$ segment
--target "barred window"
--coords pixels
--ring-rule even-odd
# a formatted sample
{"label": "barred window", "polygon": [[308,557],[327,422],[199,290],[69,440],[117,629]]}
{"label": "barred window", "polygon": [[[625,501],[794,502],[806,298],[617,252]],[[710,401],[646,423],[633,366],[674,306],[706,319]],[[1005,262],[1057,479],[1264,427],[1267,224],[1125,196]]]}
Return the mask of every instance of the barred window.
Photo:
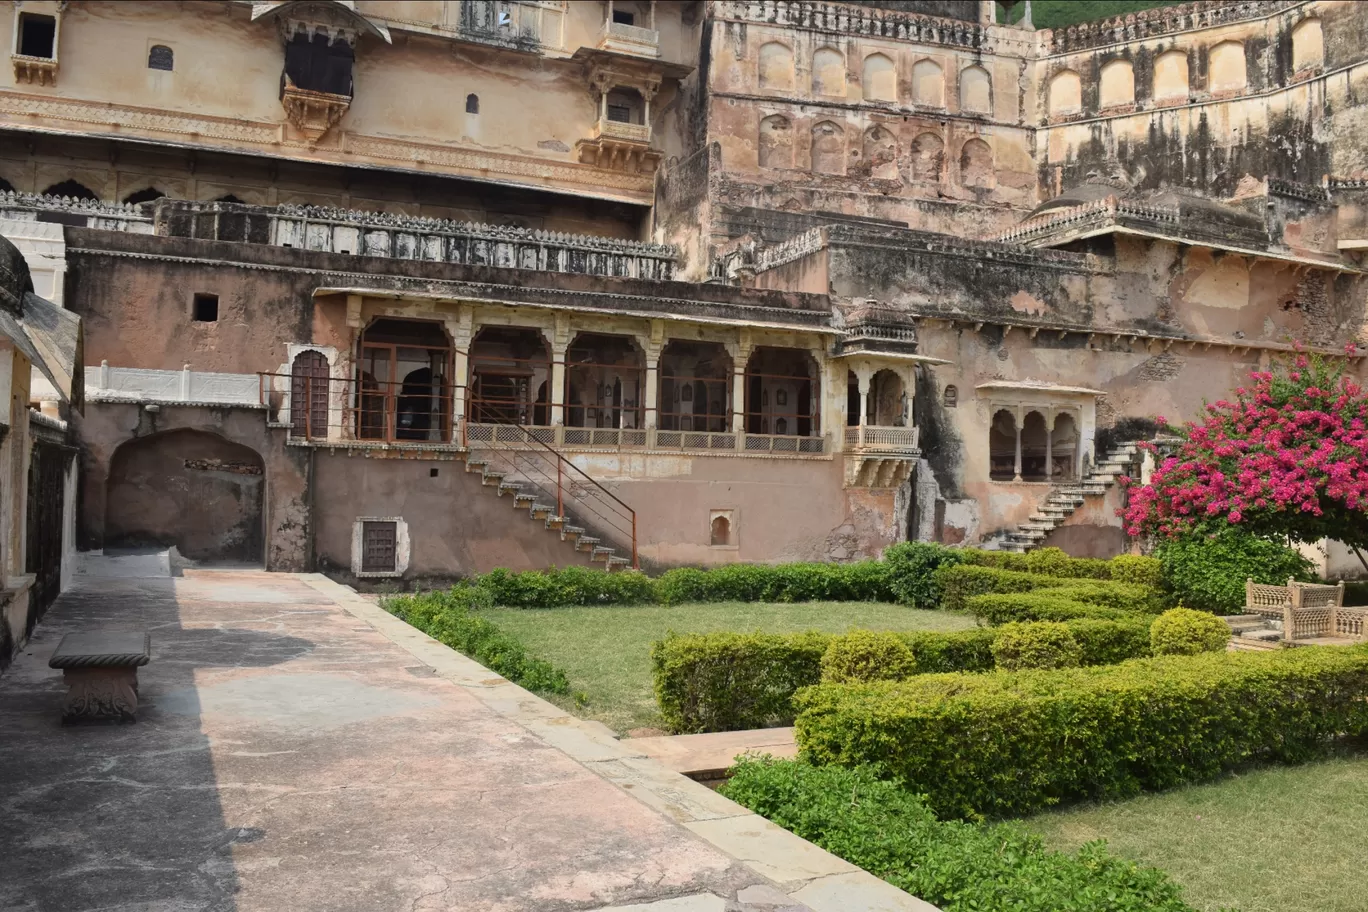
{"label": "barred window", "polygon": [[362,564],[361,571],[365,573],[393,573],[396,569],[397,524],[392,521],[367,521],[362,524]]}

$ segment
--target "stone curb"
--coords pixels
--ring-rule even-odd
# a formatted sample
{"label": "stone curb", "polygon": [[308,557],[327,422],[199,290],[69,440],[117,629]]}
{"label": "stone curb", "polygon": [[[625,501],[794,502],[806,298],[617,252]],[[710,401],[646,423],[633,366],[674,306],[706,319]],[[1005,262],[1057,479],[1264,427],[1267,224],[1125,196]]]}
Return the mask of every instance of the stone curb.
{"label": "stone curb", "polygon": [[375,629],[392,642],[502,716],[518,724],[649,807],[671,818],[711,845],[772,882],[793,901],[815,912],[939,912],[936,908],[762,818],[696,781],[670,770],[619,739],[604,724],[578,718],[505,679],[390,614],[347,587],[319,574],[298,574],[299,579]]}

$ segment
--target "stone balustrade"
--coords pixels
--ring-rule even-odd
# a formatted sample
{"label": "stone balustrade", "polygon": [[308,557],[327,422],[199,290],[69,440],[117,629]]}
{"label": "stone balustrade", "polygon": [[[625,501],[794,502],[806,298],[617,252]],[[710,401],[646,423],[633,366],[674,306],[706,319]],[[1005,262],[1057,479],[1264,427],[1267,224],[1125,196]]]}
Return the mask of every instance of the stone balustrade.
{"label": "stone balustrade", "polygon": [[1304,0],[1244,0],[1234,3],[1223,0],[1204,0],[1175,6],[1160,7],[1054,29],[1050,38],[1052,51],[1057,54],[1074,52],[1109,45],[1146,39],[1181,32],[1217,27],[1239,22],[1270,17],[1290,8],[1304,4]]}
{"label": "stone balustrade", "polygon": [[0,193],[0,218],[22,221],[46,221],[77,226],[149,234],[153,233],[153,221],[144,204],[123,204],[75,198],[5,191]]}
{"label": "stone balustrade", "polygon": [[175,403],[198,405],[228,405],[261,409],[261,382],[258,374],[193,371],[187,364],[180,371],[110,367],[107,360],[96,370],[86,370],[85,398],[94,401],[115,401]]}
{"label": "stone balustrade", "polygon": [[886,38],[917,43],[977,49],[983,44],[985,31],[978,23],[844,3],[828,3],[815,0],[720,0],[714,5],[718,18],[859,36]]}

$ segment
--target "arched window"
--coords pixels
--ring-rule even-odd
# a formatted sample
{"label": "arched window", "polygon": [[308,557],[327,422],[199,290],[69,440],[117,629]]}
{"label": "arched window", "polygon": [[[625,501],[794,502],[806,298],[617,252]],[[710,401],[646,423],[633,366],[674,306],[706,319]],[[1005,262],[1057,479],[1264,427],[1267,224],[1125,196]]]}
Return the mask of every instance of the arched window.
{"label": "arched window", "polygon": [[812,90],[815,95],[836,96],[846,95],[844,56],[838,51],[831,48],[820,48],[814,53],[812,71]]}
{"label": "arched window", "polygon": [[943,402],[945,407],[949,408],[953,408],[957,407],[958,401],[958,393],[957,386],[953,385],[946,385],[943,395]]}
{"label": "arched window", "polygon": [[292,436],[310,438],[324,438],[328,436],[329,365],[325,356],[320,352],[312,350],[298,352],[292,363],[290,410]]}
{"label": "arched window", "polygon": [[867,130],[864,136],[862,153],[864,164],[868,167],[870,176],[882,179],[898,179],[897,142],[892,133],[881,126],[875,126]]}
{"label": "arched window", "polygon": [[992,148],[983,140],[971,137],[962,147],[960,159],[960,174],[961,182],[965,187],[980,188],[992,187],[994,181],[994,158]]}
{"label": "arched window", "polygon": [[165,193],[152,187],[148,187],[125,196],[123,202],[126,204],[138,204],[153,201],[165,197]]}
{"label": "arched window", "polygon": [[1190,93],[1188,60],[1186,52],[1179,50],[1170,50],[1158,56],[1155,61],[1154,72],[1153,99],[1158,100],[1186,99]]}
{"label": "arched window", "polygon": [[987,70],[978,66],[971,66],[960,72],[960,89],[959,102],[961,111],[968,113],[990,114],[992,110],[992,95],[991,78]]}
{"label": "arched window", "polygon": [[726,546],[730,545],[730,522],[727,516],[722,515],[714,516],[711,522],[711,546]]}
{"label": "arched window", "polygon": [[611,90],[608,94],[606,105],[607,120],[614,122],[641,125],[644,119],[644,100],[639,91],[633,88],[618,87]]}
{"label": "arched window", "polygon": [[1292,31],[1292,66],[1294,72],[1310,67],[1324,64],[1324,42],[1321,21],[1317,18],[1308,18],[1297,24]]}
{"label": "arched window", "polygon": [[80,200],[90,200],[94,201],[99,199],[98,195],[84,185],[70,179],[50,186],[42,192],[46,195],[70,198]]}
{"label": "arched window", "polygon": [[1050,480],[1072,480],[1078,477],[1077,459],[1079,439],[1078,426],[1073,415],[1066,413],[1056,414],[1050,436],[1051,446],[1049,470]]}
{"label": "arched window", "polygon": [[944,142],[936,133],[926,132],[917,136],[913,143],[912,154],[912,175],[914,180],[937,183],[941,180],[944,164]]}
{"label": "arched window", "polygon": [[758,83],[761,88],[791,90],[794,86],[794,64],[793,51],[787,46],[778,42],[768,42],[760,47],[758,63]]}
{"label": "arched window", "polygon": [[174,70],[174,54],[171,48],[163,45],[155,45],[149,51],[147,66],[150,69],[169,71]]}
{"label": "arched window", "polygon": [[915,104],[930,107],[943,108],[945,104],[944,74],[940,65],[929,59],[922,59],[915,63],[912,70],[912,99]]}
{"label": "arched window", "polygon": [[466,114],[479,114],[479,98],[477,94],[471,93],[466,96],[465,107]]}
{"label": "arched window", "polygon": [[1115,59],[1105,64],[1101,69],[1099,103],[1101,108],[1106,108],[1135,103],[1135,91],[1133,67],[1130,61],[1123,59]]}
{"label": "arched window", "polygon": [[811,155],[813,172],[831,174],[845,174],[845,151],[844,132],[842,127],[831,121],[822,121],[812,127],[812,148]]}
{"label": "arched window", "polygon": [[865,57],[862,78],[863,96],[865,100],[880,101],[897,101],[897,77],[894,63],[888,56],[876,53]]}
{"label": "arched window", "polygon": [[994,414],[989,433],[990,480],[1011,481],[1016,475],[1017,424],[1014,413],[1007,409],[1001,409]]}
{"label": "arched window", "polygon": [[1079,74],[1071,70],[1065,70],[1056,74],[1049,82],[1048,111],[1050,115],[1058,115],[1075,113],[1081,110],[1081,83]]}
{"label": "arched window", "polygon": [[1243,44],[1233,41],[1227,41],[1217,45],[1211,49],[1208,61],[1208,90],[1212,92],[1234,91],[1243,89],[1247,83],[1246,59]]}
{"label": "arched window", "polygon": [[785,117],[777,114],[762,119],[759,126],[758,145],[758,162],[760,167],[772,169],[785,169],[792,168],[793,162],[792,133],[790,121]]}

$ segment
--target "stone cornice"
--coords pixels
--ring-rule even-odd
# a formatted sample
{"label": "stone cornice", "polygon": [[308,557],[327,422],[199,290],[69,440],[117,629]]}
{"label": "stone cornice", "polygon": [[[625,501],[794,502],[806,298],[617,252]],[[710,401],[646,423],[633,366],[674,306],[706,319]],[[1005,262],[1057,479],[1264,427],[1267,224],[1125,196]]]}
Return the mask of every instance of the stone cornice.
{"label": "stone cornice", "polygon": [[1064,54],[1180,33],[1219,27],[1233,23],[1271,18],[1293,8],[1307,5],[1311,0],[1204,0],[1175,6],[1154,8],[1134,13],[1081,23],[1053,30],[1050,36],[1050,50],[1053,55]]}
{"label": "stone cornice", "polygon": [[985,29],[975,22],[881,9],[853,4],[807,0],[711,0],[708,14],[715,19],[781,26],[794,29],[898,40],[915,43],[970,49],[981,48],[986,37]]}

